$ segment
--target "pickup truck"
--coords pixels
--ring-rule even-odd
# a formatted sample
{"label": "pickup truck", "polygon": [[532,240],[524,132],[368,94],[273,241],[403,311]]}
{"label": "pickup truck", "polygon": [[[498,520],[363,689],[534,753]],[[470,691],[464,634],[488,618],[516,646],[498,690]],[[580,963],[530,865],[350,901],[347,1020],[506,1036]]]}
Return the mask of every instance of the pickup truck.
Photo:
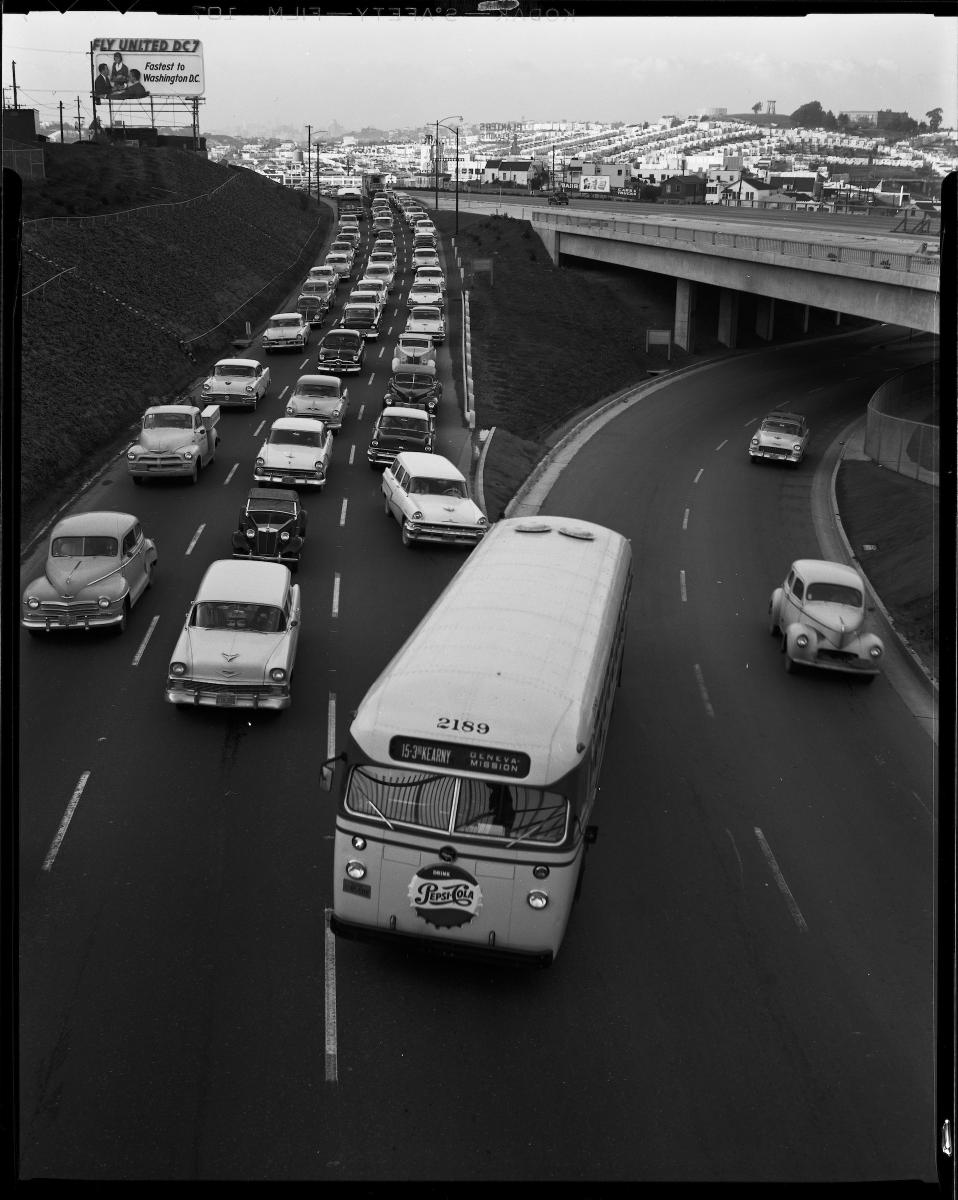
{"label": "pickup truck", "polygon": [[219,437],[216,427],[219,421],[220,409],[215,405],[210,405],[201,410],[196,406],[176,405],[159,405],[148,408],[142,418],[138,440],[131,444],[127,452],[128,469],[134,483],[140,485],[146,477],[189,477],[195,485],[201,470],[214,461]]}
{"label": "pickup truck", "polygon": [[202,387],[204,402],[215,401],[220,407],[243,406],[255,411],[258,401],[267,395],[270,384],[270,369],[256,359],[222,359],[215,364],[212,374],[207,378]]}

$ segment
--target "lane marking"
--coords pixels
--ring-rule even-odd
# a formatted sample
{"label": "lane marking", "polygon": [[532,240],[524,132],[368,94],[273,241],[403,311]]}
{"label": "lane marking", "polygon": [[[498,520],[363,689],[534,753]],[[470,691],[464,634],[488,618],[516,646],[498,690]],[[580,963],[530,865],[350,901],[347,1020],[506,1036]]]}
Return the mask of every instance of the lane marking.
{"label": "lane marking", "polygon": [[738,863],[740,879],[740,887],[744,889],[744,874],[743,863],[734,838],[730,830],[726,828],[726,832],[730,840]]}
{"label": "lane marking", "polygon": [[[309,355],[308,354],[301,363],[299,369],[300,373],[307,365],[309,361]],[[279,397],[282,398],[282,392]]]}
{"label": "lane marking", "polygon": [[186,556],[190,555],[205,528],[205,523],[202,523],[198,528],[185,552]]}
{"label": "lane marking", "polygon": [[325,1034],[325,1082],[338,1083],[338,1074],[337,1021],[335,959],[335,937],[330,927],[330,918],[331,910],[327,908],[324,913],[325,924],[324,945],[324,1012]]}
{"label": "lane marking", "polygon": [[786,882],[764,835],[760,827],[754,827],[754,831],[758,840],[763,853],[772,871],[778,886],[784,897],[792,917],[798,927],[802,931],[807,931],[807,924]]}
{"label": "lane marking", "polygon": [[687,530],[690,510],[687,507],[684,511],[682,526],[682,530]]}
{"label": "lane marking", "polygon": [[350,448],[350,451],[348,461],[348,465],[353,465],[354,461],[355,451],[355,443],[353,443]]}
{"label": "lane marking", "polygon": [[378,358],[382,358],[385,352],[385,346],[381,346],[380,349]]}
{"label": "lane marking", "polygon": [[366,404],[362,403],[359,408],[357,415],[357,421],[363,420],[365,405]]}
{"label": "lane marking", "polygon": [[254,439],[261,435],[266,423],[266,421],[264,418],[256,427],[253,432]]}
{"label": "lane marking", "polygon": [[42,866],[43,871],[50,871],[84,789],[91,774],[89,770],[82,773],[72,795],[55,836]]}
{"label": "lane marking", "polygon": [[374,380],[375,376],[375,372],[374,371],[369,374],[368,384],[372,384]]}
{"label": "lane marking", "polygon": [[[286,385],[280,392],[278,397],[281,401],[289,389],[290,385]],[[308,362],[308,358],[306,361]]]}
{"label": "lane marking", "polygon": [[724,439],[719,445],[715,447],[715,452],[720,450],[728,443],[728,439]]}
{"label": "lane marking", "polygon": [[137,667],[141,658],[152,635],[159,620],[159,615],[155,615],[152,619],[147,631],[132,661],[132,666]]}
{"label": "lane marking", "polygon": [[707,715],[714,718],[714,713],[705,684],[703,674],[699,664],[694,664],[694,670],[700,693]]}
{"label": "lane marking", "polygon": [[758,417],[753,417],[744,423],[743,428],[745,428],[758,422],[761,419]]}
{"label": "lane marking", "polygon": [[339,522],[340,528],[345,525],[348,500],[344,498],[342,504]]}
{"label": "lane marking", "polygon": [[230,470],[223,484],[224,487],[230,483],[240,464],[237,461]]}
{"label": "lane marking", "polygon": [[334,618],[338,618],[339,608],[340,586],[341,576],[337,571],[334,575],[333,593],[331,615]]}
{"label": "lane marking", "polygon": [[327,742],[326,757],[331,758],[335,755],[336,725],[336,710],[337,700],[336,693],[330,692],[329,696],[327,716]]}
{"label": "lane marking", "polygon": [[680,571],[680,589],[681,599],[684,603],[687,601],[686,576],[684,569]]}
{"label": "lane marking", "polygon": [[697,484],[702,475],[704,471],[704,468],[700,468],[694,478],[693,483]]}

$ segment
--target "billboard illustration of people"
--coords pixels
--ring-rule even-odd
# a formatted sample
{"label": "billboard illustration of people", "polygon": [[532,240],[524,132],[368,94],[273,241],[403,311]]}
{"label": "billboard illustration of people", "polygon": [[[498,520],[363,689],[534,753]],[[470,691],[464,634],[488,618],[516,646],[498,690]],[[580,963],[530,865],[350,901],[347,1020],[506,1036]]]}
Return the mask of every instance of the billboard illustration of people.
{"label": "billboard illustration of people", "polygon": [[93,64],[93,94],[96,105],[105,99],[112,103],[152,96],[165,97],[201,97],[205,90],[201,41],[191,38],[125,39],[93,39],[90,47]]}

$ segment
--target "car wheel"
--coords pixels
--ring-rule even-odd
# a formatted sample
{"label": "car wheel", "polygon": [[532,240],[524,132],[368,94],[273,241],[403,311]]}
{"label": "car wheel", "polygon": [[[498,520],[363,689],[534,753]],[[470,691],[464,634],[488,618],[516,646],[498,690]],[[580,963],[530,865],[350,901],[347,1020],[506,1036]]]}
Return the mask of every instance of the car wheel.
{"label": "car wheel", "polygon": [[149,590],[153,585],[154,575],[156,568],[156,564],[155,562],[147,566],[145,590]]}
{"label": "car wheel", "polygon": [[794,674],[798,672],[798,665],[792,657],[786,653],[785,662],[785,669],[787,673]]}
{"label": "car wheel", "polygon": [[114,631],[117,636],[123,635],[127,627],[129,612],[129,599],[124,599],[122,613],[120,621],[114,627]]}
{"label": "car wheel", "polygon": [[771,636],[778,636],[780,633],[777,614],[773,610],[773,606],[770,601],[769,608],[769,614],[768,631]]}
{"label": "car wheel", "polygon": [[190,482],[193,486],[197,484],[199,476],[199,462],[197,459],[193,465],[193,469],[190,478]]}
{"label": "car wheel", "polygon": [[391,517],[392,515],[388,500],[384,496],[384,512],[387,517]]}
{"label": "car wheel", "polygon": [[410,548],[412,547],[414,539],[411,538],[408,531],[407,523],[404,518],[402,523],[401,532],[402,542],[405,547]]}

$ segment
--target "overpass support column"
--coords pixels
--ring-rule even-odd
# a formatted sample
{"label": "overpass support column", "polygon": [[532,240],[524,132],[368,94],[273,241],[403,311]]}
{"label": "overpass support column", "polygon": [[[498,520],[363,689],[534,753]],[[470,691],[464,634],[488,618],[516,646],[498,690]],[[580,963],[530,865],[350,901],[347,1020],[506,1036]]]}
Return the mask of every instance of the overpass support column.
{"label": "overpass support column", "polygon": [[533,228],[538,234],[553,264],[559,266],[559,231],[552,227],[544,226],[534,223]]}
{"label": "overpass support column", "polygon": [[719,297],[718,332],[718,341],[731,349],[735,349],[737,345],[737,333],[739,313],[739,293],[733,289],[722,288]]}
{"label": "overpass support column", "polygon": [[757,299],[757,305],[755,331],[757,336],[768,341],[772,339],[774,331],[775,299],[770,297],[760,296]]}
{"label": "overpass support column", "polygon": [[695,339],[695,319],[696,283],[679,277],[676,281],[676,292],[674,326],[674,343],[690,353],[694,353]]}
{"label": "overpass support column", "polygon": [[810,318],[811,306],[807,304],[803,305],[802,327],[802,331],[805,335],[808,333],[810,325]]}

